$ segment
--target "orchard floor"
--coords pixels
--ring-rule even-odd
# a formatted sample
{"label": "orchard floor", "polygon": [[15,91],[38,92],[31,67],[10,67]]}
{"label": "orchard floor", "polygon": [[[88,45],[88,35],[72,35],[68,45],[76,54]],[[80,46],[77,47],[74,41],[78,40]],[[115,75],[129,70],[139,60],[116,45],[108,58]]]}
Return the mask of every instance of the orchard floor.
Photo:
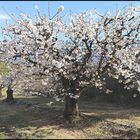
{"label": "orchard floor", "polygon": [[119,138],[119,139],[123,138],[128,139],[140,138],[140,107],[128,106],[120,106],[109,104],[96,104],[92,101],[80,101],[80,109],[82,113],[81,119],[75,124],[69,124],[63,120],[63,103],[55,102],[52,106],[48,106],[49,100],[46,98],[32,96],[24,97],[26,96],[16,95],[15,98],[18,103],[11,105],[4,102],[5,97],[0,98],[0,139],[44,139],[83,139],[81,138],[90,139],[114,139]]}

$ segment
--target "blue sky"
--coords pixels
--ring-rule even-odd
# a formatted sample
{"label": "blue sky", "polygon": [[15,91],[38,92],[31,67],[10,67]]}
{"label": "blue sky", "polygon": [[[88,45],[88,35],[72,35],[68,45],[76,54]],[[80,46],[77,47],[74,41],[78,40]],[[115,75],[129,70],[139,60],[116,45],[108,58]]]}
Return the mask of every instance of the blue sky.
{"label": "blue sky", "polygon": [[[132,2],[132,4],[139,5],[140,7],[140,1],[50,1],[50,10],[52,16],[57,10],[57,8],[61,6],[62,5],[65,7],[64,14],[66,14],[70,12],[70,10],[74,13],[78,13],[88,9],[91,9],[96,8],[98,12],[103,13],[109,10],[111,11],[115,11],[117,7],[118,8],[122,8],[125,6],[129,6]],[[16,8],[17,6],[22,10],[30,14],[30,15],[34,15],[35,13],[34,5],[38,5],[42,13],[47,13],[48,3],[48,1],[0,1],[0,19],[1,21],[4,17],[5,15],[5,18],[9,18],[8,17],[2,7],[4,7],[8,13],[12,13],[17,14],[18,12],[18,10]]]}
{"label": "blue sky", "polygon": [[[69,14],[71,10],[74,13],[78,13],[88,9],[91,9],[96,8],[99,13],[104,13],[109,10],[109,11],[116,12],[114,11],[118,8],[123,8],[124,6],[128,6],[127,7],[131,4],[135,5],[140,6],[140,1],[49,1],[50,7],[50,12],[52,17],[56,12],[58,8],[62,5],[66,8],[65,9],[63,13],[63,15]],[[0,1],[0,25],[2,25],[4,24],[3,19],[8,19],[9,21],[12,20],[8,17],[7,13],[19,14],[19,11],[15,8],[18,7],[23,11],[31,15],[31,16],[35,15],[36,12],[34,7],[36,6],[34,5],[38,5],[39,8],[43,14],[46,13],[47,15],[48,11],[48,1]],[[5,10],[6,8],[7,14],[3,9],[4,6]]]}

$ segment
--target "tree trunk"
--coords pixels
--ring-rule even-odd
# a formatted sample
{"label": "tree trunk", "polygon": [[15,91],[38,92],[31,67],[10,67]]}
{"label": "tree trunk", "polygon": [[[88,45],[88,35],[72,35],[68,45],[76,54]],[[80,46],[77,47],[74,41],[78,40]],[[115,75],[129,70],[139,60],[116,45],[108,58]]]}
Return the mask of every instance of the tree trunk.
{"label": "tree trunk", "polygon": [[6,90],[7,94],[6,102],[13,102],[14,101],[13,94],[13,90],[8,88],[7,92]]}
{"label": "tree trunk", "polygon": [[0,88],[0,99],[2,96],[2,88]]}
{"label": "tree trunk", "polygon": [[68,123],[72,123],[75,119],[79,117],[78,101],[78,99],[71,98],[68,96],[66,96],[65,99],[65,105],[64,118],[70,122]]}

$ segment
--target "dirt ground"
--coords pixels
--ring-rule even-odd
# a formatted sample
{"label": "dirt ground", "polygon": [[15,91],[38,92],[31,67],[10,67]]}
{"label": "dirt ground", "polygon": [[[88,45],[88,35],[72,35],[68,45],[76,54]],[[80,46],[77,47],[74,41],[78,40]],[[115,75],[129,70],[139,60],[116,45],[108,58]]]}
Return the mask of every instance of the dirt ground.
{"label": "dirt ground", "polygon": [[79,101],[79,105],[81,113],[81,117],[76,123],[72,124],[68,124],[63,118],[63,108],[64,110],[63,103],[55,102],[50,106],[48,105],[49,101],[47,98],[38,97],[32,96],[24,97],[26,96],[16,95],[16,103],[11,105],[4,102],[5,97],[0,98],[0,139],[14,138],[19,139],[114,139],[118,138],[129,139],[136,139],[140,138],[140,111],[139,107],[135,106],[120,106],[116,105],[99,103],[99,104],[95,103],[92,101]]}

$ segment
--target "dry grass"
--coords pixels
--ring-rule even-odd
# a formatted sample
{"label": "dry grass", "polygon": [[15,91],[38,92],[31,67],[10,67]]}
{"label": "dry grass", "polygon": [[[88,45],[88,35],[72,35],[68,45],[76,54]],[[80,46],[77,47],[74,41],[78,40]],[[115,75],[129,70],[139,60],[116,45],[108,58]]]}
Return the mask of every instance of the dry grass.
{"label": "dry grass", "polygon": [[12,105],[7,104],[2,100],[6,97],[0,98],[0,139],[12,138],[13,139],[53,139],[84,139],[82,138],[89,139],[99,139],[104,138],[108,139],[119,138],[119,139],[124,138],[129,139],[140,138],[140,113],[139,108],[125,107],[118,106],[114,106],[107,104],[96,104],[91,101],[80,101],[80,109],[82,113],[81,120],[74,124],[69,124],[63,120],[63,103],[59,103],[57,102],[50,107],[48,105],[47,107],[48,99],[43,98],[39,97],[25,97],[20,95],[16,96],[16,100],[21,101],[25,100],[33,104],[30,107],[24,104],[16,105],[18,104]]}

